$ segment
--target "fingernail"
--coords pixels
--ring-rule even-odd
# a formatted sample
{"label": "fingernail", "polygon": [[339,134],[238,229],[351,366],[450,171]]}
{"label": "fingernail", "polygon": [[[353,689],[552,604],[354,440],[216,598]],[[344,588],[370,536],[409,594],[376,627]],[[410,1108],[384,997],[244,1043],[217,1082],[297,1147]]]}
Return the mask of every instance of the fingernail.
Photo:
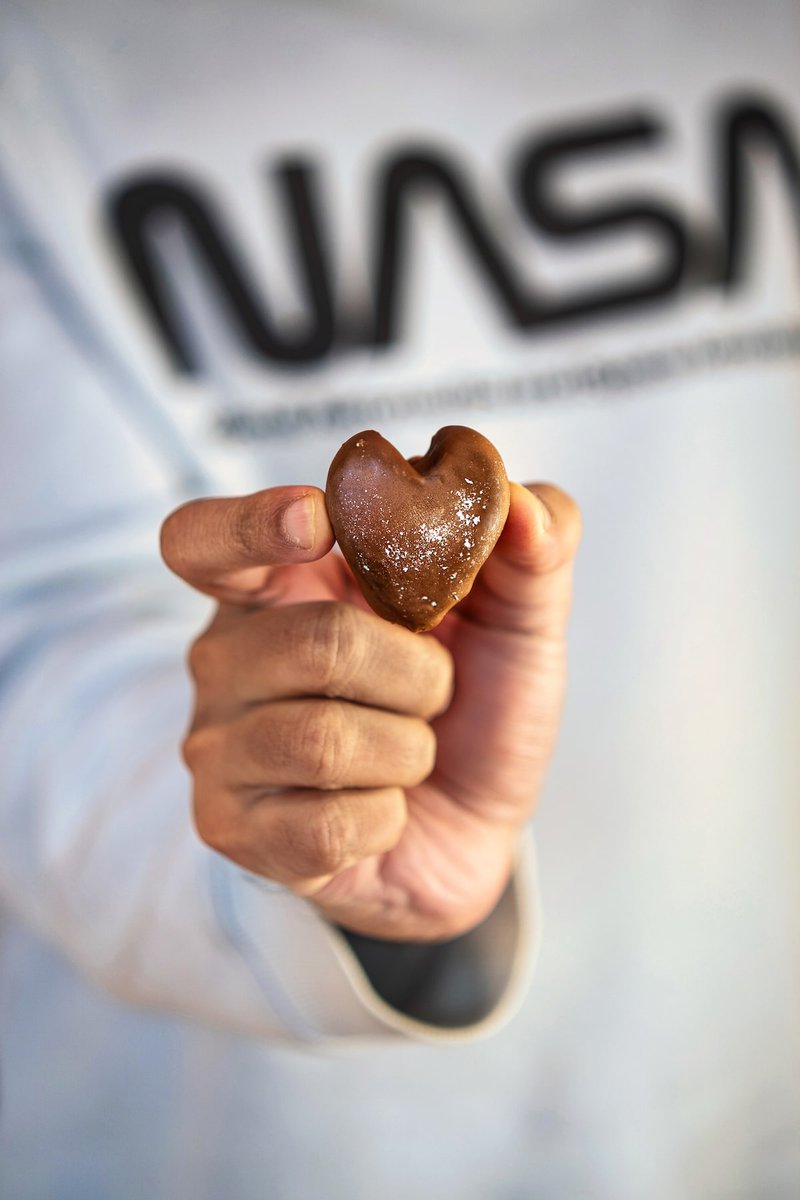
{"label": "fingernail", "polygon": [[538,517],[539,531],[542,533],[547,533],[551,527],[553,519],[552,514],[540,495],[534,492],[538,505]]}
{"label": "fingernail", "polygon": [[316,531],[315,510],[315,500],[313,496],[307,495],[292,502],[283,512],[282,525],[284,536],[289,543],[303,549],[310,550],[314,548]]}

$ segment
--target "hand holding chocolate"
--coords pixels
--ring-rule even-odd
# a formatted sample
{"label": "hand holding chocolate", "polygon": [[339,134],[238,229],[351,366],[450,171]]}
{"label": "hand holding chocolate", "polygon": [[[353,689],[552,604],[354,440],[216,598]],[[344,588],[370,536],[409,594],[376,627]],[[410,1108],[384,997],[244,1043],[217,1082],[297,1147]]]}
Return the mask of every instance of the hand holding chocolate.
{"label": "hand holding chocolate", "polygon": [[493,445],[474,429],[451,425],[436,433],[425,456],[406,459],[376,431],[365,431],[351,437],[338,451],[329,470],[326,488],[326,507],[340,548],[370,606],[383,618],[418,632],[433,629],[456,603],[467,595],[501,533],[508,513],[511,492],[502,459]]}

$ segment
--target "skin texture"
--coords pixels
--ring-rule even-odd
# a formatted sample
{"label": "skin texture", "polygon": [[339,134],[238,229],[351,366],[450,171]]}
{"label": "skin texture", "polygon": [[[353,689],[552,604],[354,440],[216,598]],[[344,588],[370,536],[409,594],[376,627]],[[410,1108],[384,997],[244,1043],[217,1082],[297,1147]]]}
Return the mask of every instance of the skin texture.
{"label": "skin texture", "polygon": [[215,616],[189,652],[197,702],[183,753],[194,782],[194,818],[198,833],[209,846],[250,870],[280,882],[321,909],[329,919],[354,931],[389,939],[437,940],[453,937],[477,925],[495,906],[509,879],[521,830],[533,811],[559,723],[565,684],[565,636],[581,519],[575,502],[553,485],[512,486],[509,513],[503,533],[468,595],[432,633],[416,634],[371,613],[342,558],[336,552],[322,492],[310,487],[281,487],[241,498],[192,501],[174,512],[162,527],[162,550],[166,563],[186,582],[220,601]]}

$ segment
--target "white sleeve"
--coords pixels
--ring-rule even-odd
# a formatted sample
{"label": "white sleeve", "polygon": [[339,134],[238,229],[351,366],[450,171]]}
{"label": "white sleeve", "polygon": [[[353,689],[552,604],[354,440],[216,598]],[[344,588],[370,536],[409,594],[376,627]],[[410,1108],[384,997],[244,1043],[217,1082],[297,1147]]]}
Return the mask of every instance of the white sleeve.
{"label": "white sleeve", "polygon": [[207,608],[160,565],[156,535],[163,515],[187,496],[188,485],[175,456],[119,399],[125,384],[82,343],[40,275],[41,262],[27,248],[11,247],[0,266],[0,393],[6,398],[0,454],[0,750],[0,896],[9,907],[103,986],[127,1000],[260,1037],[303,1039],[409,1036],[426,1039],[474,1036],[506,1020],[525,990],[537,939],[531,866],[523,865],[503,903],[474,936],[472,951],[487,980],[487,1012],[465,1029],[453,1031],[404,1016],[378,996],[345,939],[302,900],[241,870],[203,846],[192,832],[188,781],[177,752],[192,701],[184,666],[185,648],[204,620]]}

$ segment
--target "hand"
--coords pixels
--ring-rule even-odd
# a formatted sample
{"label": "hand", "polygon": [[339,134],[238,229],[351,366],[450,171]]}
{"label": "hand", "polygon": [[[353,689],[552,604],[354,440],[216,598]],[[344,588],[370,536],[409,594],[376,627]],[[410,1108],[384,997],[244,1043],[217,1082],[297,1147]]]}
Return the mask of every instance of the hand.
{"label": "hand", "polygon": [[556,487],[543,484],[526,489],[513,484],[509,518],[500,540],[468,595],[431,634],[419,635],[388,623],[369,611],[341,557],[331,551],[333,536],[319,489],[278,487],[239,499],[194,501],[173,512],[162,529],[163,558],[186,582],[221,601],[214,619],[189,652],[197,703],[183,753],[194,779],[194,817],[199,834],[212,848],[252,871],[278,881],[318,906],[328,918],[355,931],[382,938],[428,940],[452,937],[473,927],[494,908],[511,874],[521,829],[531,815],[556,735],[565,683],[565,629],[570,605],[572,564],[581,532],[575,503]]}

